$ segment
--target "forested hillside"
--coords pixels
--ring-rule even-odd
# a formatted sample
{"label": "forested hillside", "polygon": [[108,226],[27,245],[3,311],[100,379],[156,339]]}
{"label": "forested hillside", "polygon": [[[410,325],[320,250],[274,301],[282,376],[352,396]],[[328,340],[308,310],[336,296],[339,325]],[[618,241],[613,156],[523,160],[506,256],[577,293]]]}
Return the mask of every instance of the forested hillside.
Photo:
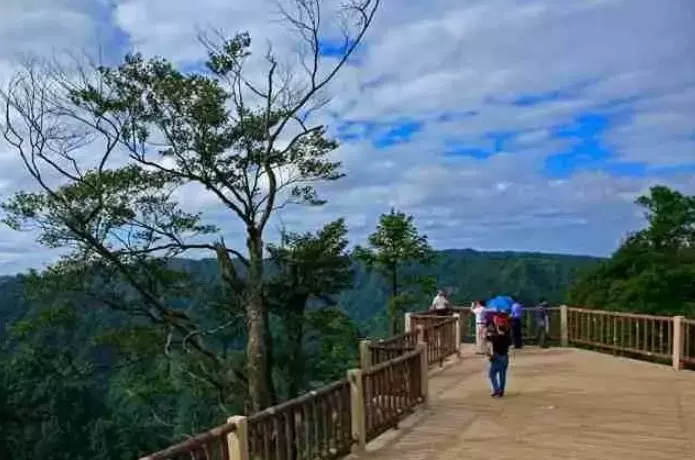
{"label": "forested hillside", "polygon": [[[430,277],[436,280],[435,286],[450,289],[453,302],[465,302],[480,298],[487,298],[500,293],[516,294],[527,303],[534,303],[541,297],[546,297],[552,302],[558,303],[565,300],[568,288],[585,270],[597,266],[601,259],[592,257],[535,253],[503,252],[483,252],[470,249],[437,251],[434,263],[430,266],[410,266],[407,270],[416,277]],[[354,280],[351,288],[343,290],[337,297],[341,309],[347,313],[351,319],[361,326],[361,332],[365,335],[379,335],[385,331],[368,328],[371,321],[383,313],[388,299],[386,283],[378,274],[368,272],[362,263],[354,261]],[[30,304],[24,297],[24,275],[0,277],[0,332],[4,330],[9,324],[37,310],[40,306]],[[195,274],[196,278],[204,280],[213,290],[220,279],[218,261],[211,259],[194,260],[190,259],[178,259],[172,264],[178,269]],[[420,304],[411,304],[410,309],[424,309],[434,292],[423,294]]]}
{"label": "forested hillside", "polygon": [[[417,278],[429,277],[436,281],[433,286],[446,288],[452,292],[451,300],[461,303],[480,298],[487,298],[500,293],[516,294],[527,303],[537,302],[540,297],[547,297],[550,301],[559,303],[564,300],[569,286],[585,270],[594,266],[601,260],[593,257],[508,252],[481,252],[469,249],[440,251],[430,267],[418,266],[409,268]],[[388,292],[385,284],[380,277],[368,274],[362,268],[356,273],[354,289],[346,291],[341,295],[340,303],[355,320],[362,324],[371,320],[376,320],[384,314],[384,308],[388,300]],[[427,307],[435,293],[432,291],[423,293],[417,305],[409,305],[409,309],[422,309]],[[383,324],[375,332],[381,333],[385,331]]]}
{"label": "forested hillside", "polygon": [[594,269],[584,274],[571,288],[568,299],[573,303],[620,311],[638,312],[661,315],[681,315],[695,317],[695,196],[684,194],[664,186],[655,186],[645,195],[638,198],[635,203],[645,212],[648,225],[630,234],[610,258],[596,265]]}

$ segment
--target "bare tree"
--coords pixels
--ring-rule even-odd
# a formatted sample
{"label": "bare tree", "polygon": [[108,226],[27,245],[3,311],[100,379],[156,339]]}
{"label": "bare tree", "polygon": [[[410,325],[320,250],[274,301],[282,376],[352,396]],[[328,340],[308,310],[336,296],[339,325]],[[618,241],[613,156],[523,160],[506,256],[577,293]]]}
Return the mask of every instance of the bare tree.
{"label": "bare tree", "polygon": [[[168,306],[151,286],[158,284],[140,267],[194,250],[213,250],[234,293],[242,287],[246,302],[248,382],[251,411],[267,406],[269,382],[263,338],[268,318],[263,296],[264,230],[275,211],[291,204],[323,205],[314,184],[341,178],[340,164],[328,157],[338,144],[327,137],[325,126],[311,123],[313,112],[325,104],[324,90],[351,58],[372,22],[381,0],[348,0],[340,11],[342,38],[339,56],[324,60],[321,0],[290,0],[290,6],[279,9],[283,21],[296,33],[303,44],[299,72],[284,70],[270,48],[266,56],[267,70],[260,83],[247,74],[251,40],[244,32],[229,39],[203,37],[208,52],[207,73],[185,74],[165,59],[129,55],[118,68],[97,67],[94,72],[79,68],[76,77],[58,69],[32,66],[17,76],[5,94],[4,138],[17,150],[31,176],[41,186],[39,193],[20,193],[5,204],[10,224],[18,228],[24,223],[40,227],[42,243],[72,249],[72,260],[98,262],[114,269],[139,294],[153,321],[159,321],[181,336],[181,342],[215,362],[218,358],[204,346],[204,334],[187,316]],[[226,247],[223,241],[207,242],[218,229],[202,223],[200,215],[183,212],[172,198],[173,191],[187,184],[200,184],[234,215],[246,230],[246,251]],[[245,279],[236,274],[231,259],[238,259],[245,268]],[[50,185],[49,176],[58,177],[61,185]]]}

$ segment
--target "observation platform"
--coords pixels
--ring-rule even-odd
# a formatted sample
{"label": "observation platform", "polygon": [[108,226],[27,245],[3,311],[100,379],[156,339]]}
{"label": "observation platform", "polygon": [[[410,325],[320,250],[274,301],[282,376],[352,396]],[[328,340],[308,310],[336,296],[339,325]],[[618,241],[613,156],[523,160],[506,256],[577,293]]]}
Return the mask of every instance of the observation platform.
{"label": "observation platform", "polygon": [[428,407],[417,411],[402,422],[397,430],[391,430],[367,444],[366,452],[347,457],[374,460],[542,460],[546,459],[581,460],[621,459],[640,460],[655,460],[695,458],[695,372],[678,372],[668,366],[572,348],[552,348],[543,350],[531,347],[512,352],[506,394],[503,399],[491,399],[486,374],[487,364],[484,357],[476,356],[471,346],[464,346],[463,359],[449,358],[443,368],[430,370],[430,401]]}

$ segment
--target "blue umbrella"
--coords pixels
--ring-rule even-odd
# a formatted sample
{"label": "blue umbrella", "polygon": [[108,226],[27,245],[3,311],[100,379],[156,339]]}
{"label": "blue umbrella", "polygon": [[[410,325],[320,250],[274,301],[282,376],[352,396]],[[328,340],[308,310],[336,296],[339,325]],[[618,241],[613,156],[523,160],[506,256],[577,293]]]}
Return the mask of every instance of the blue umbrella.
{"label": "blue umbrella", "polygon": [[508,296],[496,296],[488,301],[487,304],[488,308],[498,311],[503,312],[510,312],[513,304],[513,300]]}

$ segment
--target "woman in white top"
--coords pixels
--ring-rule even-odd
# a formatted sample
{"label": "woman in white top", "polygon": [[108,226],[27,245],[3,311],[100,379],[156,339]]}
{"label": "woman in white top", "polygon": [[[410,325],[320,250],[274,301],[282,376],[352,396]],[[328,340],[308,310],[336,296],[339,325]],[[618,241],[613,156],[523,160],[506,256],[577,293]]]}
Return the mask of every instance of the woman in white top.
{"label": "woman in white top", "polygon": [[445,291],[439,290],[437,294],[434,298],[432,302],[430,309],[434,311],[439,315],[448,315],[450,307],[450,303],[446,295]]}
{"label": "woman in white top", "polygon": [[478,347],[476,354],[487,354],[487,346],[485,337],[486,335],[485,314],[487,310],[485,306],[485,300],[478,300],[471,305],[471,312],[475,315],[476,339],[476,344]]}

